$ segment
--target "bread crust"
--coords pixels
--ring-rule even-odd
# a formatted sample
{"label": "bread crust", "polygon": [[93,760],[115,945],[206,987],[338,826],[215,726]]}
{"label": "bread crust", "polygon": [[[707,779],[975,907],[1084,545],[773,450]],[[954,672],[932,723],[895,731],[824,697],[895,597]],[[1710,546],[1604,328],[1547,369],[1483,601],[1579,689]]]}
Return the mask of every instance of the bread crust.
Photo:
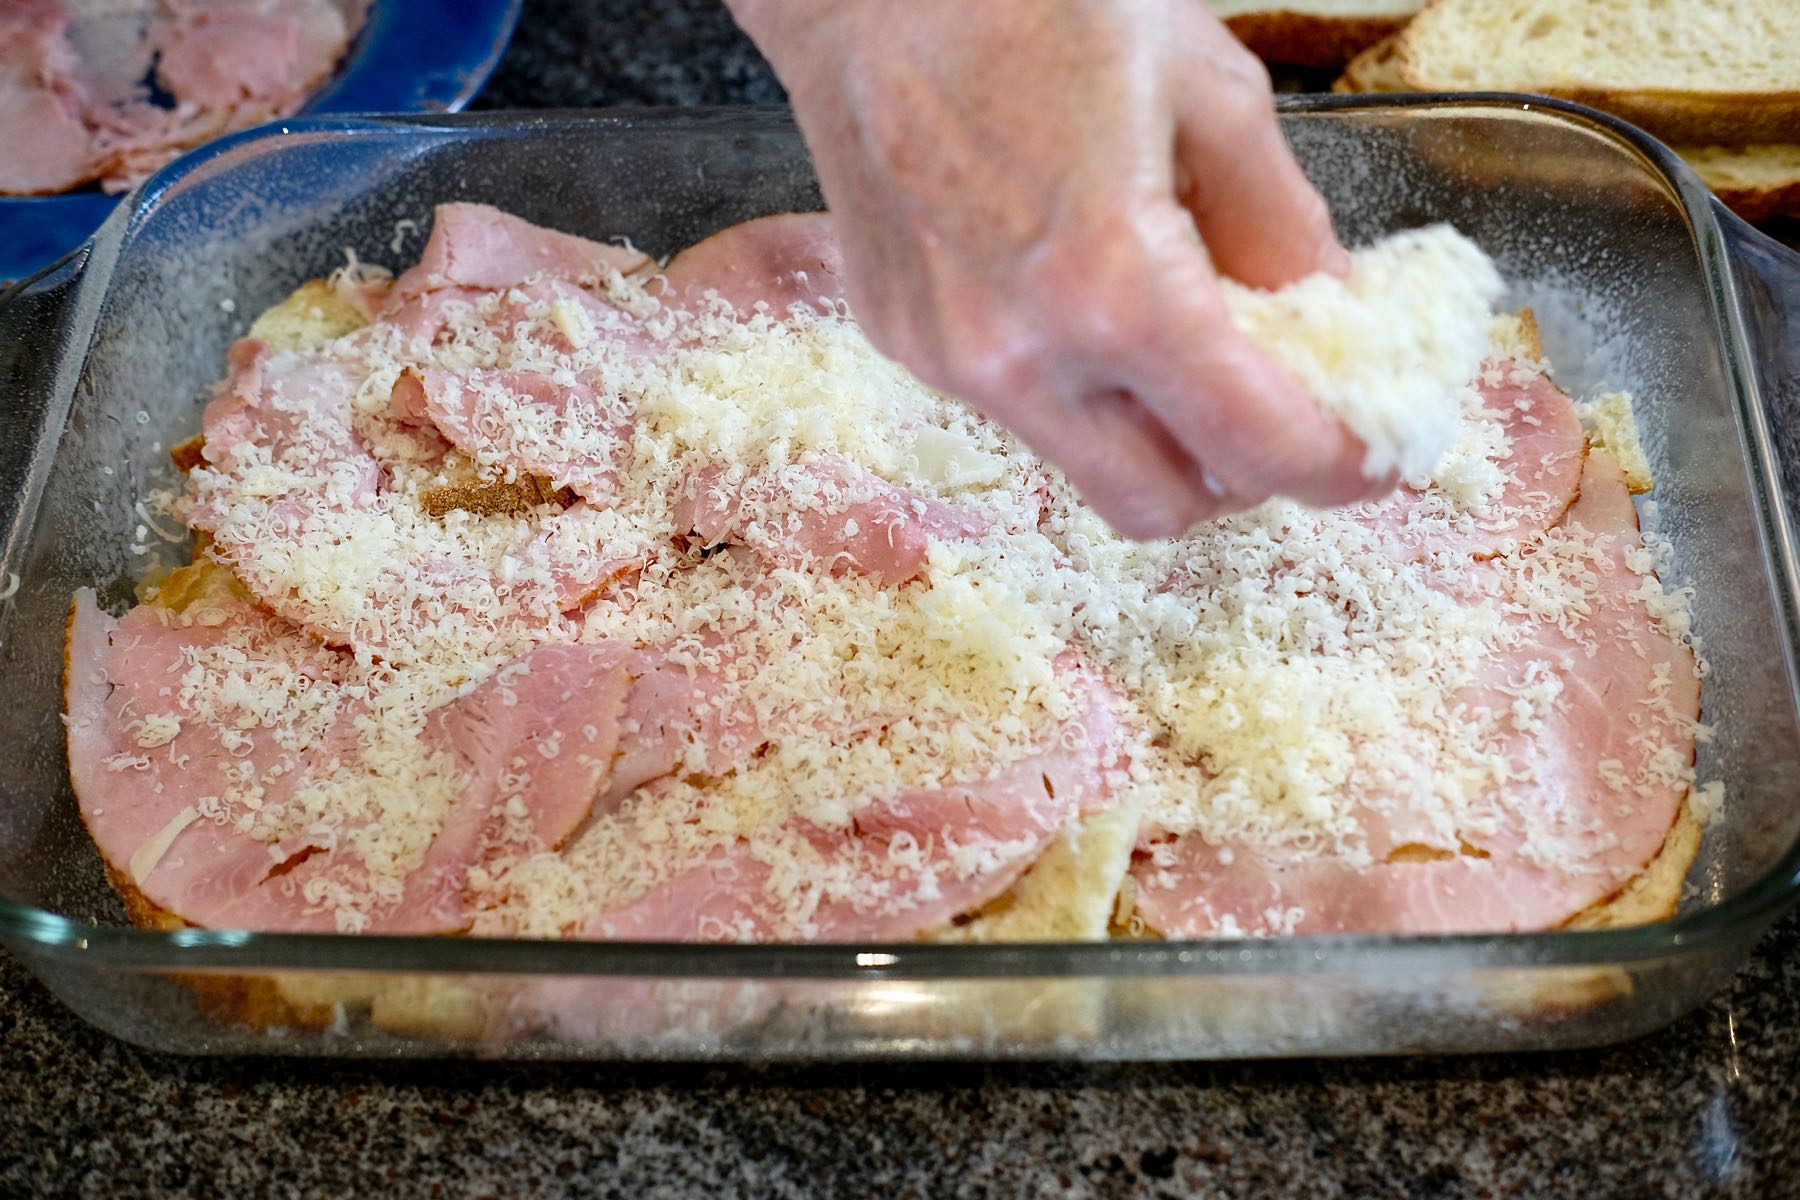
{"label": "bread crust", "polygon": [[1342,74],[1332,85],[1332,91],[1339,93],[1381,93],[1406,91],[1407,87],[1395,71],[1396,37],[1390,36],[1366,48],[1349,61]]}
{"label": "bread crust", "polygon": [[1800,144],[1784,143],[1741,147],[1719,146],[1683,146],[1676,149],[1720,199],[1744,220],[1759,222],[1785,216],[1800,216]]}
{"label": "bread crust", "polygon": [[1397,35],[1391,65],[1405,91],[1513,90],[1541,94],[1604,110],[1673,143],[1737,145],[1791,140],[1800,125],[1800,88],[1777,91],[1693,91],[1674,88],[1617,88],[1566,83],[1536,83],[1518,88],[1502,81],[1451,81],[1433,75],[1419,44],[1440,10],[1452,10],[1456,0],[1431,0],[1408,26]]}
{"label": "bread crust", "polygon": [[1224,23],[1246,47],[1269,62],[1295,66],[1324,69],[1339,69],[1368,47],[1393,35],[1406,24],[1406,17],[1326,16],[1282,9],[1232,16]]}

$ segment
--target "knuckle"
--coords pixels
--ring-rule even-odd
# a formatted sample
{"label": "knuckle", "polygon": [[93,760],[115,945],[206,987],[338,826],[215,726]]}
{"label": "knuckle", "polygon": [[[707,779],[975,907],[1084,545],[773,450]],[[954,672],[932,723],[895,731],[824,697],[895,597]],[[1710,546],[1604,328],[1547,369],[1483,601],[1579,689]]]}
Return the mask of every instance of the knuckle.
{"label": "knuckle", "polygon": [[940,386],[985,408],[1009,406],[1022,396],[1039,391],[1041,346],[1036,338],[1027,335],[1008,314],[990,313],[978,316],[966,313],[949,315],[943,327],[944,345],[940,358],[944,380]]}
{"label": "knuckle", "polygon": [[1221,55],[1220,64],[1224,77],[1234,86],[1250,98],[1265,102],[1273,98],[1273,80],[1267,66],[1261,58],[1240,43],[1234,42]]}
{"label": "knuckle", "polygon": [[1111,359],[1141,346],[1153,320],[1148,301],[1152,259],[1147,239],[1129,222],[1094,233],[1073,232],[1059,238],[1031,282],[1034,309],[1061,343],[1089,356]]}
{"label": "knuckle", "polygon": [[1033,354],[1015,339],[996,338],[992,339],[971,339],[959,345],[948,365],[947,375],[953,383],[951,389],[985,407],[1004,406],[1032,390],[1036,374]]}
{"label": "knuckle", "polygon": [[1267,69],[1255,56],[1234,47],[1234,52],[1225,56],[1220,63],[1219,85],[1213,98],[1211,116],[1235,131],[1274,121],[1273,84]]}

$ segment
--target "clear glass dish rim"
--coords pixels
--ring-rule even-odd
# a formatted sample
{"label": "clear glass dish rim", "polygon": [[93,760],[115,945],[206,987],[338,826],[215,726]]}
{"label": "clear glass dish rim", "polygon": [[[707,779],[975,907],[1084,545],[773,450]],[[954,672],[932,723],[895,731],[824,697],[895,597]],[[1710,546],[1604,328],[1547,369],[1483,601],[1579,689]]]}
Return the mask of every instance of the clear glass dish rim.
{"label": "clear glass dish rim", "polygon": [[[865,979],[878,976],[980,981],[1027,977],[1244,976],[1613,966],[1682,957],[1758,933],[1800,897],[1800,842],[1765,874],[1730,900],[1656,924],[1618,929],[1471,935],[1343,935],[1231,940],[944,945],[912,943],[845,943],[743,945],[257,932],[198,928],[160,931],[91,924],[0,897],[0,941],[33,954],[87,967],[133,971],[293,970],[719,978]],[[1278,102],[1284,115],[1338,114],[1380,110],[1545,113],[1607,133],[1636,151],[1679,197],[1700,257],[1724,361],[1748,447],[1761,533],[1779,608],[1791,692],[1800,669],[1795,659],[1800,571],[1749,344],[1738,314],[1734,267],[1711,194],[1673,152],[1635,127],[1574,103],[1507,93],[1284,96]],[[0,305],[18,291],[74,269],[88,276],[75,285],[105,287],[126,235],[189,176],[212,174],[235,149],[279,134],[340,137],[399,132],[454,134],[475,127],[525,134],[571,129],[679,131],[723,128],[792,129],[786,108],[747,107],[325,117],[292,119],[230,136],[160,172],[129,198],[88,245],[0,296]],[[92,330],[70,342],[85,354]]]}

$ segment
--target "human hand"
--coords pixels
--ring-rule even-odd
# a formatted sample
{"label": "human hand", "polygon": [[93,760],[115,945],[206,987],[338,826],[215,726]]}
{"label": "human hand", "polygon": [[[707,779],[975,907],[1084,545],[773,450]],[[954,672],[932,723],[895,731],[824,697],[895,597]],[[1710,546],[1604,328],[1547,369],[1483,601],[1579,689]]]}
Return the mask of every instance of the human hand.
{"label": "human hand", "polygon": [[1276,493],[1322,507],[1371,497],[1392,484],[1361,474],[1362,444],[1230,323],[1214,271],[1266,288],[1348,264],[1321,198],[1304,177],[1279,134],[1264,68],[1195,0],[729,0],[786,85],[843,241],[848,300],[872,342],[930,384],[973,403],[1058,465],[1104,518],[1130,537],[1173,536],[1218,513],[1250,507]]}

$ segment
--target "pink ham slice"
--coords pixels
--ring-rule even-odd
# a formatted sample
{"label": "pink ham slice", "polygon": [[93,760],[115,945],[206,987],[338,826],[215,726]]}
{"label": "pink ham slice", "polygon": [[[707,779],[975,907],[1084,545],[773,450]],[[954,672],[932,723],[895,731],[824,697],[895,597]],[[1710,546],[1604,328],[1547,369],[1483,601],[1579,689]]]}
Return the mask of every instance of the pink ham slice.
{"label": "pink ham slice", "polygon": [[[362,372],[348,362],[272,351],[259,342],[245,338],[234,344],[229,355],[230,374],[202,415],[203,458],[216,472],[236,480],[268,463],[299,474],[296,488],[268,498],[272,512],[287,519],[304,519],[310,497],[324,495],[340,508],[372,505],[384,479],[379,463],[362,447],[351,426],[351,401],[362,380]],[[221,515],[202,504],[192,512],[194,525],[214,532],[222,546],[254,552],[253,540],[264,531],[231,529],[221,524]]]}
{"label": "pink ham slice", "polygon": [[6,149],[0,156],[0,194],[46,194],[64,191],[95,179],[103,172],[103,160],[82,117],[82,98],[66,86],[74,73],[73,55],[66,38],[67,19],[60,6],[48,0],[11,0],[0,9],[0,142]]}
{"label": "pink ham slice", "polygon": [[776,317],[785,317],[796,304],[819,311],[833,310],[842,300],[842,255],[833,220],[828,213],[788,213],[736,224],[675,255],[665,270],[667,305],[694,309],[703,304],[709,291],[727,303],[739,314],[746,317],[763,305]]}
{"label": "pink ham slice", "polygon": [[385,293],[361,292],[362,302],[357,307],[372,306],[363,314],[372,320],[378,319],[399,331],[404,341],[413,353],[423,355],[438,341],[451,321],[455,305],[473,309],[488,293],[474,288],[448,287],[404,297],[395,296],[391,284]]}
{"label": "pink ham slice", "polygon": [[[353,398],[363,379],[358,367],[333,359],[271,351],[247,339],[232,347],[230,374],[203,416],[204,455],[212,474],[190,473],[193,501],[186,510],[189,523],[214,535],[212,554],[232,567],[245,586],[269,608],[336,644],[376,650],[391,649],[388,630],[409,615],[376,607],[350,623],[321,613],[283,583],[278,572],[287,544],[355,509],[374,509],[384,502],[385,470],[357,435]],[[509,589],[505,619],[536,622],[580,606],[634,565],[579,541],[581,512],[573,509],[540,522],[533,537],[497,570],[486,563],[443,559],[393,565],[395,575],[412,569],[445,587],[465,585],[487,590]],[[249,486],[265,461],[287,466],[297,474],[289,491],[273,495]],[[227,514],[207,502],[213,488],[258,496],[255,504]],[[412,454],[427,460],[434,447],[419,439]],[[397,410],[412,413],[421,402],[403,396]]]}
{"label": "pink ham slice", "polygon": [[[300,837],[277,848],[200,815],[196,806],[203,797],[229,795],[235,786],[227,772],[248,766],[265,789],[264,806],[286,802],[308,778],[308,759],[320,765],[352,749],[345,714],[325,716],[311,738],[298,749],[283,749],[269,732],[251,725],[242,758],[226,746],[220,730],[190,717],[177,700],[188,649],[223,643],[233,627],[250,631],[265,653],[328,680],[336,671],[335,656],[277,620],[236,604],[215,611],[209,624],[184,625],[149,608],[138,608],[116,621],[95,608],[91,591],[76,596],[70,625],[66,720],[71,774],[81,812],[104,858],[154,903],[197,925],[275,930],[330,930],[336,926],[332,915],[309,904],[301,893],[306,880],[328,876],[325,843]],[[151,749],[139,746],[133,731],[144,718],[167,713],[185,717],[175,738]],[[335,869],[353,875],[357,864],[342,862]]]}
{"label": "pink ham slice", "polygon": [[547,374],[525,371],[476,370],[457,374],[431,369],[402,375],[395,388],[389,414],[414,423],[422,416],[456,447],[481,463],[501,463],[517,472],[549,479],[555,487],[569,487],[594,505],[605,507],[617,500],[620,469],[630,450],[633,420],[620,401],[600,398],[588,384],[578,379],[563,383]]}
{"label": "pink ham slice", "polygon": [[529,578],[539,582],[533,595],[545,597],[553,611],[568,613],[581,609],[619,581],[643,568],[643,559],[621,556],[607,556],[583,536],[582,522],[593,510],[584,502],[578,502],[563,512],[544,519],[531,539],[507,556],[514,561],[502,564],[503,578],[509,572],[514,579]]}
{"label": "pink ham slice", "polygon": [[[125,190],[198,142],[294,111],[335,66],[363,18],[364,0],[170,0],[158,5],[57,4],[50,0],[9,0],[0,14],[0,141],[10,152],[0,171],[0,192],[58,192],[99,177],[108,191]],[[154,55],[157,83],[175,105],[167,109],[146,101],[142,81]]]}
{"label": "pink ham slice", "polygon": [[449,286],[491,291],[516,287],[539,275],[590,284],[604,281],[613,270],[628,275],[647,267],[651,260],[645,254],[543,228],[484,204],[452,203],[436,207],[433,228],[419,262],[396,280],[396,298],[407,298]]}
{"label": "pink ham slice", "polygon": [[704,468],[684,483],[673,511],[678,531],[691,532],[706,547],[735,542],[750,547],[774,567],[795,567],[825,563],[832,572],[850,571],[871,576],[888,586],[900,586],[922,576],[931,542],[964,540],[981,536],[986,530],[985,520],[952,504],[926,498],[889,483],[844,460],[828,459],[770,470],[731,485],[723,468]]}
{"label": "pink ham slice", "polygon": [[[374,507],[384,483],[382,466],[361,444],[352,427],[352,400],[362,380],[362,371],[343,361],[268,350],[262,343],[247,339],[235,343],[230,352],[230,374],[203,414],[203,457],[217,479],[190,473],[190,486],[197,489],[185,515],[190,524],[213,534],[213,554],[231,566],[248,589],[273,610],[339,641],[350,640],[352,631],[321,622],[272,573],[264,558],[272,543],[299,537],[328,512]],[[246,486],[266,463],[292,471],[289,490],[276,494]],[[206,500],[214,486],[225,492],[257,494],[259,501],[252,511],[223,512]]]}
{"label": "pink ham slice", "polygon": [[1501,467],[1508,477],[1503,492],[1486,513],[1447,516],[1432,512],[1417,491],[1404,487],[1388,499],[1362,508],[1360,521],[1388,540],[1401,557],[1414,558],[1450,551],[1484,558],[1501,552],[1508,542],[1523,542],[1560,520],[1575,498],[1582,470],[1585,436],[1571,401],[1545,373],[1527,374],[1510,360],[1488,364],[1477,387],[1486,411],[1501,422],[1511,445]]}
{"label": "pink ham slice", "polygon": [[[569,354],[603,344],[628,357],[647,357],[655,353],[659,344],[637,317],[598,298],[584,288],[561,278],[544,278],[506,291],[488,325],[507,341],[524,339],[553,354]],[[566,330],[560,313],[565,315],[570,328]]]}
{"label": "pink ham slice", "polygon": [[670,775],[688,758],[692,747],[699,747],[708,773],[721,774],[744,763],[772,734],[756,722],[743,705],[728,702],[728,690],[719,670],[691,667],[657,648],[638,650],[630,665],[632,684],[626,700],[618,755],[606,790],[595,804],[595,814],[611,813],[639,787]]}
{"label": "pink ham slice", "polygon": [[[287,802],[321,767],[355,758],[357,705],[319,712],[299,740],[223,714],[243,740],[228,748],[225,727],[199,718],[180,701],[180,682],[194,651],[249,631],[253,653],[329,683],[340,674],[344,660],[279,620],[233,601],[192,622],[142,606],[116,621],[95,609],[91,591],[78,593],[71,619],[67,684],[67,725],[71,773],[81,811],[104,857],[153,902],[193,924],[275,931],[322,931],[337,928],[335,913],[306,897],[309,883],[356,890],[368,874],[350,846],[302,836],[274,848],[248,833],[198,815],[202,797],[230,796],[244,786],[229,774],[250,765],[264,809]],[[622,649],[605,646],[545,645],[429,717],[427,743],[453,755],[469,783],[395,905],[371,915],[366,932],[433,933],[465,928],[471,919],[470,867],[497,854],[555,848],[584,820],[610,769],[627,680]],[[182,717],[174,737],[148,748],[135,740],[145,716]]]}
{"label": "pink ham slice", "polygon": [[[793,828],[823,858],[818,903],[796,928],[787,928],[778,906],[766,893],[771,871],[748,844],[732,847],[596,918],[580,935],[596,939],[649,941],[802,939],[824,941],[904,939],[945,923],[1004,891],[1072,818],[1108,805],[1107,772],[1118,763],[1119,750],[1112,689],[1097,672],[1064,664],[1062,679],[1077,701],[1078,713],[1050,738],[1050,748],[971,784],[907,791],[866,805],[845,831],[798,823]],[[960,849],[972,865],[960,868],[954,858]]]}
{"label": "pink ham slice", "polygon": [[[635,357],[654,353],[657,343],[638,318],[593,296],[588,290],[564,279],[546,278],[505,290],[495,301],[491,312],[480,317],[481,328],[497,335],[504,342],[513,342],[523,332],[526,339],[544,351],[565,355],[601,342]],[[443,340],[459,305],[471,310],[496,293],[472,287],[451,286],[408,296],[389,287],[365,314],[398,329],[409,348],[418,355]],[[587,329],[576,327],[582,343],[579,347],[557,321],[551,306],[560,305]],[[364,304],[376,293],[364,291]]]}
{"label": "pink ham slice", "polygon": [[463,928],[472,920],[471,907],[482,899],[468,881],[471,865],[504,856],[557,849],[585,820],[607,782],[617,747],[624,698],[630,685],[624,649],[613,645],[546,644],[492,675],[469,694],[430,714],[427,739],[456,755],[471,785],[430,847],[420,867],[408,878],[404,902],[389,921],[422,927]]}
{"label": "pink ham slice", "polygon": [[[1361,806],[1375,852],[1385,859],[1363,870],[1329,858],[1260,854],[1248,846],[1216,847],[1193,835],[1152,844],[1134,866],[1140,915],[1152,927],[1170,936],[1211,936],[1226,932],[1486,932],[1552,927],[1614,893],[1655,857],[1685,794],[1653,760],[1683,746],[1691,757],[1700,690],[1690,650],[1657,628],[1633,592],[1645,581],[1626,566],[1626,552],[1638,539],[1635,512],[1614,460],[1597,450],[1588,455],[1579,498],[1565,520],[1598,536],[1593,555],[1600,599],[1573,640],[1547,621],[1528,624],[1521,643],[1498,651],[1489,669],[1459,697],[1468,707],[1503,714],[1512,709],[1515,687],[1536,664],[1548,664],[1563,685],[1555,711],[1542,730],[1528,734],[1505,724],[1504,756],[1513,769],[1531,771],[1536,782],[1514,786],[1495,830],[1430,831],[1405,818],[1405,797],[1369,796]],[[1416,852],[1397,862],[1385,854],[1404,846]],[[1291,928],[1278,917],[1291,909],[1301,914]]]}
{"label": "pink ham slice", "polygon": [[348,44],[351,30],[343,12],[329,0],[240,0],[234,3],[176,4],[177,20],[155,27],[150,41],[158,56],[157,81],[180,105],[225,111],[238,104],[253,103],[275,110],[294,105],[328,75]]}

